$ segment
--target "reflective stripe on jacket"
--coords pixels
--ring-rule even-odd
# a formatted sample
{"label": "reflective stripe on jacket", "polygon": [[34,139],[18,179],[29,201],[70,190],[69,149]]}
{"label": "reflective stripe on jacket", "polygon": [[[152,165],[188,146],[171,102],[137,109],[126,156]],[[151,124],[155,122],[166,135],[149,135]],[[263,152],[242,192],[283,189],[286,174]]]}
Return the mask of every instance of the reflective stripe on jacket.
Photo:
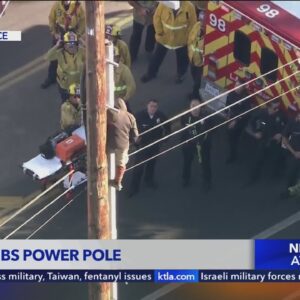
{"label": "reflective stripe on jacket", "polygon": [[115,83],[115,98],[119,97],[126,101],[128,101],[134,94],[136,90],[136,84],[133,76],[130,70],[126,65],[121,62],[120,62],[118,67],[115,67],[114,77]]}
{"label": "reflective stripe on jacket", "polygon": [[49,50],[46,55],[46,59],[50,61],[56,60],[58,61],[57,74],[57,81],[61,88],[66,89],[73,83],[80,84],[80,79],[83,68],[85,61],[85,50],[79,46],[77,53],[73,55],[69,53],[62,48],[57,48],[59,47],[55,46]]}
{"label": "reflective stripe on jacket", "polygon": [[173,10],[164,5],[160,3],[157,8],[154,15],[153,22],[155,28],[156,36],[156,41],[161,44],[170,49],[174,49],[188,45],[187,42],[189,33],[196,22],[196,15],[195,8],[190,1],[181,1],[181,5],[175,16]]}
{"label": "reflective stripe on jacket", "polygon": [[190,62],[192,65],[200,67],[203,65],[203,58],[204,44],[204,40],[203,36],[200,36],[201,28],[201,23],[199,20],[193,27],[189,35],[188,42],[188,54]]}

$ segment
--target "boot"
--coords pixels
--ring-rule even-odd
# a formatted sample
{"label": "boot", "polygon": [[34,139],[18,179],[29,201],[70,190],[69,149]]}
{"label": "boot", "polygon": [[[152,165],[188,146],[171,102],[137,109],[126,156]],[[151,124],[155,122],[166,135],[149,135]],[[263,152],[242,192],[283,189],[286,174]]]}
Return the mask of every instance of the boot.
{"label": "boot", "polygon": [[121,191],[122,189],[122,181],[126,168],[122,166],[117,166],[116,169],[116,175],[114,180],[112,184],[116,189],[117,191]]}

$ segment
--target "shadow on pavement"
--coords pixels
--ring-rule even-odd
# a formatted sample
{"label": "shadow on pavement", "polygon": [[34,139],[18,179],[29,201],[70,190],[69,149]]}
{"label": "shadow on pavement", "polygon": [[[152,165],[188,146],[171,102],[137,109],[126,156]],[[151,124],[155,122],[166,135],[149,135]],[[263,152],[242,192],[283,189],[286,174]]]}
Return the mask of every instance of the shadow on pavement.
{"label": "shadow on pavement", "polygon": [[0,48],[0,62],[1,60],[0,78],[34,60],[40,56],[45,54],[51,46],[51,36],[49,32],[49,27],[44,25],[36,26],[22,32],[22,42],[2,42]]}

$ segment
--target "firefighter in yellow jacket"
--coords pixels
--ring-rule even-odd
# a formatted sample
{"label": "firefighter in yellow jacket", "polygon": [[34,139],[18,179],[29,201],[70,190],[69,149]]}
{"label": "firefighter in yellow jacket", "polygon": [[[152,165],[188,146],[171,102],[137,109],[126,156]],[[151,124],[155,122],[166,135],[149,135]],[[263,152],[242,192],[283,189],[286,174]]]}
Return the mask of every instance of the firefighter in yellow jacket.
{"label": "firefighter in yellow jacket", "polygon": [[57,76],[57,81],[60,94],[63,102],[67,100],[68,96],[68,90],[69,86],[73,83],[79,84],[80,82],[81,73],[82,73],[85,60],[85,52],[83,48],[79,45],[78,39],[76,34],[72,32],[67,32],[64,36],[62,41],[59,40],[55,46],[49,50],[46,55],[46,59],[50,61],[56,60],[58,61]]}
{"label": "firefighter in yellow jacket", "polygon": [[194,26],[191,31],[188,38],[188,54],[190,62],[191,68],[191,73],[193,80],[193,92],[189,95],[191,99],[200,99],[199,91],[201,84],[201,80],[203,72],[204,57],[203,52],[204,54],[204,28],[202,22],[198,21]]}
{"label": "firefighter in yellow jacket", "polygon": [[67,130],[81,125],[81,113],[80,94],[80,90],[79,85],[73,84],[71,84],[69,88],[69,97],[67,101],[62,104],[61,109],[61,127],[63,130]]}
{"label": "firefighter in yellow jacket", "polygon": [[117,67],[115,67],[114,77],[115,85],[115,98],[122,98],[126,103],[128,109],[128,101],[134,94],[136,90],[136,84],[133,76],[130,69],[124,64],[120,61],[120,55],[118,47],[114,47],[114,60],[120,65]]}
{"label": "firefighter in yellow jacket", "polygon": [[[49,27],[52,38],[52,46],[54,46],[59,39],[63,39],[63,35],[68,31],[72,31],[77,34],[78,38],[79,38],[84,34],[85,30],[85,14],[80,1],[56,1],[52,7],[49,16]],[[54,60],[50,62],[48,69],[48,75],[46,79],[41,86],[44,90],[52,84],[56,82],[57,61]]]}
{"label": "firefighter in yellow jacket", "polygon": [[120,27],[116,25],[111,25],[109,24],[105,26],[105,34],[107,39],[113,42],[114,46],[118,48],[119,49],[120,57],[120,62],[121,62],[130,68],[131,68],[131,59],[129,49],[126,43],[121,38],[121,31]]}
{"label": "firefighter in yellow jacket", "polygon": [[190,1],[161,1],[158,6],[154,14],[153,23],[154,23],[156,43],[156,48],[152,58],[148,67],[147,73],[141,77],[142,82],[147,82],[156,77],[160,66],[168,50],[168,49],[175,50],[177,62],[177,73],[175,81],[177,83],[181,83],[184,75],[186,73],[189,63],[187,51],[187,41],[189,33],[196,22],[197,21],[196,16],[195,8]]}

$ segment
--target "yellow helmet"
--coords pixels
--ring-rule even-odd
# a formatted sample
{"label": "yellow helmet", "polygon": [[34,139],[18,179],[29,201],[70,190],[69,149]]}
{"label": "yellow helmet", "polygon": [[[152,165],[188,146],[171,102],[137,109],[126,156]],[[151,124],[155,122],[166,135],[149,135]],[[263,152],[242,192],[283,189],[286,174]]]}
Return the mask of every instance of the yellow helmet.
{"label": "yellow helmet", "polygon": [[120,37],[121,35],[121,30],[119,26],[111,24],[107,24],[105,27],[105,34],[111,36],[116,37]]}
{"label": "yellow helmet", "polygon": [[74,43],[78,42],[78,40],[77,36],[74,32],[70,31],[68,33],[67,31],[64,35],[63,39],[64,43]]}
{"label": "yellow helmet", "polygon": [[114,56],[120,56],[120,52],[118,47],[114,46]]}
{"label": "yellow helmet", "polygon": [[80,86],[77,84],[74,83],[70,85],[69,88],[69,95],[73,95],[80,96]]}

